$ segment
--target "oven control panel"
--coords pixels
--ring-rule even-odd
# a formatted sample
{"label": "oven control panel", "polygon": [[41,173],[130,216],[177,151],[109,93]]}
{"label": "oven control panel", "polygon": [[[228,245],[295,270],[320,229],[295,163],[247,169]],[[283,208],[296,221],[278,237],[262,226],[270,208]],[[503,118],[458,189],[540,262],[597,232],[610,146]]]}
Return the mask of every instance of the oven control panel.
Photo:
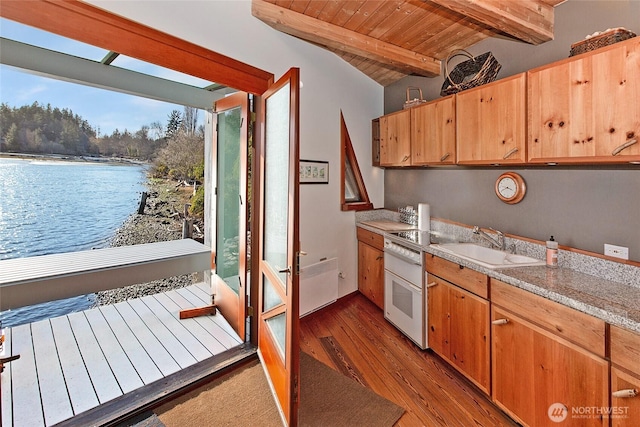
{"label": "oven control panel", "polygon": [[385,252],[393,253],[409,259],[417,263],[421,263],[421,251],[393,242],[389,240],[385,240],[384,244],[384,248]]}

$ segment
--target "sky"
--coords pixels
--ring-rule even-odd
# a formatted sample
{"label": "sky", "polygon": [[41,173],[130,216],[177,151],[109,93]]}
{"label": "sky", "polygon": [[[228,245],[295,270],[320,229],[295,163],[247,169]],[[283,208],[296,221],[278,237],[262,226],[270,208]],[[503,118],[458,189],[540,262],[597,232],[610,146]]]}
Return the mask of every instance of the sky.
{"label": "sky", "polygon": [[[158,121],[166,126],[170,112],[176,110],[183,111],[183,106],[91,87],[33,75],[4,65],[0,65],[0,102],[15,107],[30,105],[36,101],[42,105],[69,109],[83,118],[99,131],[99,135],[109,135],[116,129],[122,132],[126,129],[133,133],[142,127]],[[99,61],[107,54],[106,50],[85,44],[0,18],[0,36],[10,39],[92,60]],[[119,56],[112,65],[200,87],[206,87],[210,82],[130,58]],[[202,112],[198,123],[202,124]]]}

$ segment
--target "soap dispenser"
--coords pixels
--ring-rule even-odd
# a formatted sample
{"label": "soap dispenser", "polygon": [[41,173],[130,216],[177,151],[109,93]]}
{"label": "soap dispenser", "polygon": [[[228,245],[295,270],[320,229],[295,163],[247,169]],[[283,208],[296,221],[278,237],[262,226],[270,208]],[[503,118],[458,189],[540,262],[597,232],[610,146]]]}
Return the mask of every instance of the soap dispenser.
{"label": "soap dispenser", "polygon": [[546,266],[552,268],[558,268],[558,244],[552,235],[546,243]]}

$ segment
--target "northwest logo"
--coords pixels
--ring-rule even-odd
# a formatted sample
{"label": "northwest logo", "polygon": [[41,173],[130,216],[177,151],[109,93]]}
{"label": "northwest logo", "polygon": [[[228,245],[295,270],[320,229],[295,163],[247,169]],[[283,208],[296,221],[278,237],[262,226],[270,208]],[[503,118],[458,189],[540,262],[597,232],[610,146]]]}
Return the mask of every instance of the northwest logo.
{"label": "northwest logo", "polygon": [[549,406],[548,411],[548,416],[551,421],[557,423],[563,422],[567,418],[568,414],[568,408],[564,404],[560,403],[554,403]]}

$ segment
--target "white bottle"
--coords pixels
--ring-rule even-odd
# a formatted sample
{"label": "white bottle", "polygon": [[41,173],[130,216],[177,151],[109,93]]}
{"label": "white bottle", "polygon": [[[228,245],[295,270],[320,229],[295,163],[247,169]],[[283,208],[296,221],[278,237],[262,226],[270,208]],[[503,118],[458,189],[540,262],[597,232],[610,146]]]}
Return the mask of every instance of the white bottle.
{"label": "white bottle", "polygon": [[558,243],[554,239],[552,235],[550,239],[546,243],[546,266],[552,268],[558,268]]}

